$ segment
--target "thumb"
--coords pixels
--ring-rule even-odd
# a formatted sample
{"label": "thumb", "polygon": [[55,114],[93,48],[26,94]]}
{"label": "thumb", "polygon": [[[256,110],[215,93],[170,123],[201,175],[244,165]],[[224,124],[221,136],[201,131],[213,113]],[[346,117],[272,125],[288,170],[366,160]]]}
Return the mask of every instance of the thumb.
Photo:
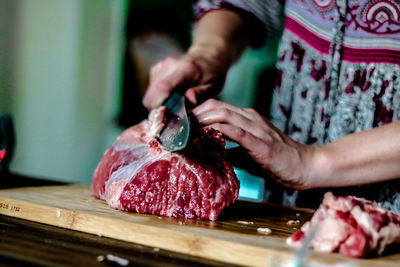
{"label": "thumb", "polygon": [[143,98],[142,102],[145,107],[149,110],[153,109],[161,105],[166,99],[169,95],[171,90],[172,90],[171,86],[167,83],[165,82],[161,82],[153,85],[151,83],[147,90]]}
{"label": "thumb", "polygon": [[155,72],[150,78],[150,84],[143,99],[143,103],[146,108],[151,109],[161,105],[169,95],[175,88],[188,88],[194,84],[198,83],[201,75],[201,70],[192,62],[184,61],[182,62],[178,62],[173,66],[160,66],[165,68]]}

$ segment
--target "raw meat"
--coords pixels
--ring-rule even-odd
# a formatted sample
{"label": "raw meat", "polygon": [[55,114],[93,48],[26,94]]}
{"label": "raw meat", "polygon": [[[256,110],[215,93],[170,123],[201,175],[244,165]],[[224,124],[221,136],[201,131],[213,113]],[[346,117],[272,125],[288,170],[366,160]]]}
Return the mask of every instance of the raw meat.
{"label": "raw meat", "polygon": [[360,258],[371,252],[375,252],[380,256],[388,244],[400,242],[400,216],[385,210],[378,203],[350,196],[340,197],[328,192],[325,195],[322,203],[309,222],[305,223],[298,232],[294,234],[286,240],[288,245],[295,247],[300,247],[308,234],[312,231],[313,228],[317,227],[317,233],[311,243],[311,248],[317,251],[328,252],[338,252],[346,256],[355,257]]}
{"label": "raw meat", "polygon": [[238,195],[239,183],[231,165],[225,160],[225,142],[220,132],[210,128],[202,128],[194,131],[185,150],[180,153],[172,153],[162,148],[157,139],[165,120],[165,107],[160,107],[150,113],[149,118],[141,123],[126,130],[122,134],[105,153],[94,173],[92,188],[95,196],[104,200],[112,207],[116,209],[161,215],[171,217],[193,218],[215,220],[223,209],[235,201]]}

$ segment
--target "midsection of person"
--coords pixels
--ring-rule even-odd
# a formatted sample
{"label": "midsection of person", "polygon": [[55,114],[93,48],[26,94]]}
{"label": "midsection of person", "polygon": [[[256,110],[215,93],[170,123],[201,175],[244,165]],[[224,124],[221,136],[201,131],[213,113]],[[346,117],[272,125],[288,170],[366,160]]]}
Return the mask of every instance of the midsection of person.
{"label": "midsection of person", "polygon": [[[400,25],[393,20],[399,16],[400,5],[393,1],[344,1],[343,5],[347,5],[345,27],[341,29],[334,28],[340,19],[337,1],[328,1],[308,0],[302,1],[288,0],[286,6],[285,29],[282,38],[278,59],[278,75],[274,98],[271,110],[271,118],[274,124],[294,139],[303,143],[319,145],[337,140],[351,133],[373,128],[398,119],[400,115],[400,84],[397,77],[400,72]],[[341,46],[340,55],[335,55],[332,45]],[[339,57],[339,67],[333,60],[334,55]],[[338,80],[332,85],[332,79]],[[342,29],[343,36],[338,33]]]}

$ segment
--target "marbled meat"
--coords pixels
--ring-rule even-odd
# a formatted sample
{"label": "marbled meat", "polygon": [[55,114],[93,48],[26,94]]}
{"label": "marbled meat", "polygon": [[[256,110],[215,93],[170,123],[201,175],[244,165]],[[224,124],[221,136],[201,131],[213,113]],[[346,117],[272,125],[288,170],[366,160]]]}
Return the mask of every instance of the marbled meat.
{"label": "marbled meat", "polygon": [[223,209],[235,201],[238,195],[239,187],[239,182],[232,167],[225,158],[225,142],[220,132],[210,128],[203,128],[193,131],[191,138],[186,148],[181,152],[170,152],[163,149],[157,139],[165,121],[165,107],[161,107],[150,112],[148,119],[139,124],[125,130],[104,154],[94,173],[92,189],[96,197],[105,200],[112,208],[143,213],[148,213],[177,218],[202,219],[216,220]]}
{"label": "marbled meat", "polygon": [[387,245],[400,242],[400,216],[383,209],[378,203],[350,196],[335,196],[328,191],[325,195],[322,203],[313,216],[310,221],[305,223],[298,232],[287,239],[287,244],[293,247],[300,247],[308,234],[312,232],[315,227],[317,232],[311,243],[311,249],[323,252],[338,252],[346,256],[360,258],[370,253],[374,253],[381,255]]}

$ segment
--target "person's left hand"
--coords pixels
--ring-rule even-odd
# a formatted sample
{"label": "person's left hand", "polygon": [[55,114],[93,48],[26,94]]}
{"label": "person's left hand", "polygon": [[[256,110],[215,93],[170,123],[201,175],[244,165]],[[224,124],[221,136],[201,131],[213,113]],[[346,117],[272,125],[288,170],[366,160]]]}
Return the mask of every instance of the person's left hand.
{"label": "person's left hand", "polygon": [[192,110],[193,114],[200,124],[211,127],[220,131],[227,138],[238,143],[245,151],[262,169],[266,174],[271,175],[279,182],[294,189],[308,189],[312,187],[312,183],[309,178],[313,162],[313,156],[315,147],[298,143],[283,133],[262,116],[253,109],[245,108],[240,108],[230,104],[212,99],[210,99]]}

